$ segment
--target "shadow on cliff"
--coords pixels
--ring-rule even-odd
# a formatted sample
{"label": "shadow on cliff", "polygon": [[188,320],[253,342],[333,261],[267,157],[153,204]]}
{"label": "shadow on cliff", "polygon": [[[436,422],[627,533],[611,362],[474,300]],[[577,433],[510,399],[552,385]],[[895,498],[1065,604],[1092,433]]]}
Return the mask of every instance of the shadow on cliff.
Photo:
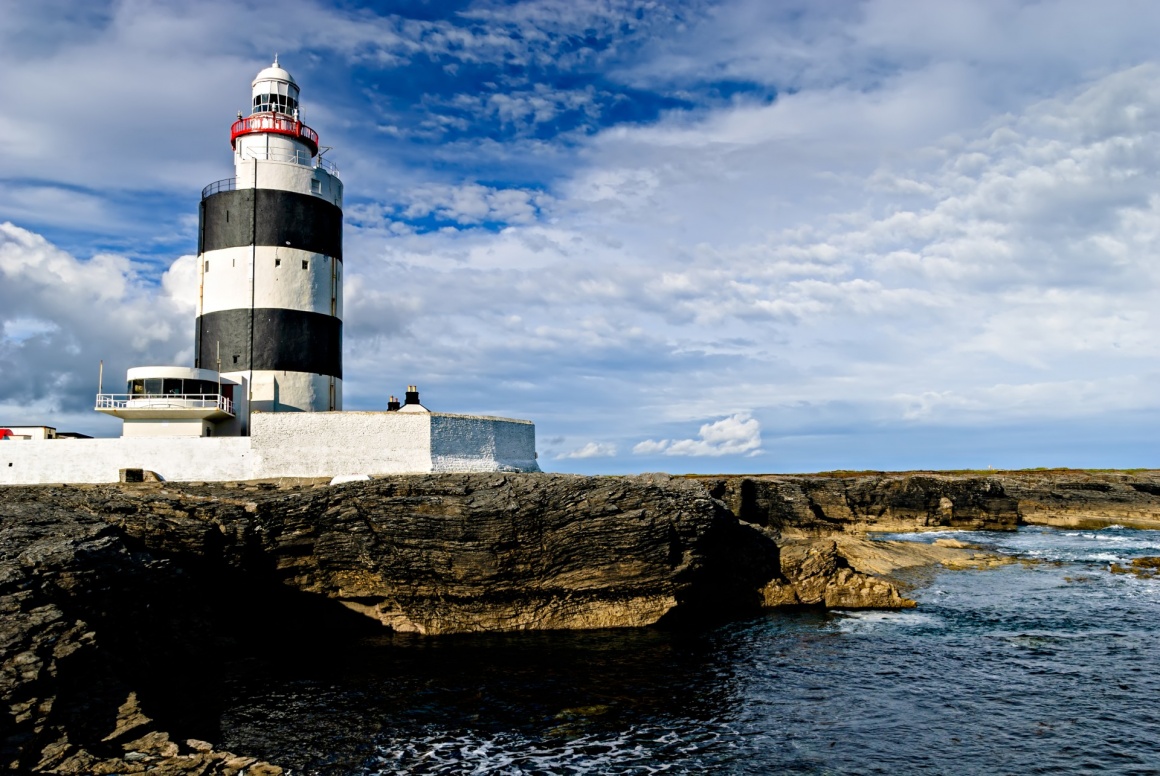
{"label": "shadow on cliff", "polygon": [[[125,591],[141,600],[131,609],[108,607],[101,616],[92,619],[90,606],[82,609],[90,614],[99,645],[118,676],[136,691],[142,712],[154,720],[158,729],[170,731],[176,739],[195,738],[214,742],[221,741],[221,703],[227,678],[252,664],[270,662],[308,662],[334,651],[336,646],[383,631],[380,625],[342,606],[340,602],[280,584],[268,558],[255,557],[244,571],[199,557],[174,555],[162,560],[173,572],[168,585],[150,585],[150,589]],[[144,552],[136,540],[126,539],[131,548]]]}
{"label": "shadow on cliff", "polygon": [[185,739],[221,741],[220,722],[228,677],[270,660],[310,663],[342,644],[382,629],[334,601],[271,582],[269,569],[242,571],[192,556],[162,557],[113,527],[87,523],[84,517],[36,505],[38,522],[21,540],[22,578],[0,574],[0,591],[4,596],[4,641],[21,645],[23,656],[6,655],[5,671],[25,669],[22,678],[4,682],[5,701],[13,707],[28,707],[31,713],[13,714],[0,729],[0,753],[23,773],[81,750],[99,758],[123,757],[126,745],[148,735],[166,735],[186,753]]}
{"label": "shadow on cliff", "polygon": [[696,629],[756,615],[763,607],[763,588],[771,581],[780,578],[779,549],[772,539],[753,527],[737,521],[731,513],[723,509],[715,516],[713,524],[698,547],[703,556],[700,564],[676,576],[679,587],[676,597],[677,605],[658,621],[657,626],[666,629]]}

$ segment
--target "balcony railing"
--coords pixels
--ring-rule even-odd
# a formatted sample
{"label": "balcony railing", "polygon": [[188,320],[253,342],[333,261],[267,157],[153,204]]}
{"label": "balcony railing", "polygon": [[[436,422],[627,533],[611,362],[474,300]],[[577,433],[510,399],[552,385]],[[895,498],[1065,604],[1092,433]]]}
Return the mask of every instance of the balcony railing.
{"label": "balcony railing", "polygon": [[234,415],[233,403],[227,396],[216,394],[97,394],[95,410],[125,410],[194,409],[198,410],[215,409]]}
{"label": "balcony railing", "polygon": [[[339,178],[340,174],[338,167],[330,160],[320,157],[312,159],[309,155],[302,151],[295,152],[256,150],[247,149],[246,154],[248,158],[264,160],[290,162],[322,169],[334,177]],[[237,177],[215,181],[202,189],[202,199],[224,191],[232,191],[237,189]]]}
{"label": "balcony railing", "polygon": [[225,191],[232,191],[236,189],[237,182],[237,178],[233,177],[216,181],[203,188],[202,195],[202,200],[212,195]]}
{"label": "balcony railing", "polygon": [[301,122],[288,116],[271,113],[262,113],[239,119],[231,126],[231,146],[235,147],[238,136],[254,133],[269,133],[285,135],[301,140],[311,147],[313,153],[317,153],[319,144],[318,134],[313,130]]}

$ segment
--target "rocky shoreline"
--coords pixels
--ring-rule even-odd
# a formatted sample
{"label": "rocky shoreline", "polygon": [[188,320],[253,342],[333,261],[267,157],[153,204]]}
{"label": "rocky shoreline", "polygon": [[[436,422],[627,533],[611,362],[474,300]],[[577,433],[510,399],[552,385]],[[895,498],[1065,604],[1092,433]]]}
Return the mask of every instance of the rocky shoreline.
{"label": "rocky shoreline", "polygon": [[316,482],[11,487],[0,489],[0,685],[8,711],[0,743],[4,766],[13,772],[275,774],[279,767],[215,749],[214,699],[223,663],[273,648],[309,651],[312,644],[388,630],[430,635],[519,630],[694,625],[780,606],[895,608],[912,606],[892,574],[926,565],[979,569],[1005,561],[961,542],[942,540],[933,545],[868,540],[866,532],[953,529],[1013,530],[1020,522],[1090,527],[1114,523],[1160,529],[1160,473],[1062,471],[979,473],[836,473],[820,475],[583,477],[566,475],[432,475],[385,478],[333,487]]}

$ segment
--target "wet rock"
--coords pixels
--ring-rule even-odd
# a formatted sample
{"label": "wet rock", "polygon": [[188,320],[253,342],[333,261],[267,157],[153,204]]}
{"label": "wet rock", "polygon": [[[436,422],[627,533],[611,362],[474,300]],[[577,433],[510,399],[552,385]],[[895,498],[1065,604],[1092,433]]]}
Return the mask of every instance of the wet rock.
{"label": "wet rock", "polygon": [[1109,569],[1112,573],[1121,574],[1132,574],[1140,578],[1149,579],[1160,577],[1160,557],[1143,557],[1133,559],[1127,567],[1117,563],[1110,564]]}
{"label": "wet rock", "polygon": [[897,609],[914,607],[917,603],[902,596],[895,585],[887,580],[857,571],[839,551],[837,543],[832,540],[789,542],[780,548],[780,567],[782,579],[774,581],[763,590],[765,605],[772,607],[790,605],[820,605],[830,608],[857,609]]}

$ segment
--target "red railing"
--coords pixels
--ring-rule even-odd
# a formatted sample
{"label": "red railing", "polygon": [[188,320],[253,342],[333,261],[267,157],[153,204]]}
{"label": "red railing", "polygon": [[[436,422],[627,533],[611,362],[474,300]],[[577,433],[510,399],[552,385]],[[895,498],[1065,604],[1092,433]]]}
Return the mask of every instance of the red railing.
{"label": "red railing", "polygon": [[239,136],[254,133],[269,133],[280,134],[294,137],[304,142],[311,147],[312,155],[317,153],[319,144],[317,133],[301,122],[289,117],[269,113],[255,115],[240,119],[231,126],[231,147],[236,147],[236,141]]}

